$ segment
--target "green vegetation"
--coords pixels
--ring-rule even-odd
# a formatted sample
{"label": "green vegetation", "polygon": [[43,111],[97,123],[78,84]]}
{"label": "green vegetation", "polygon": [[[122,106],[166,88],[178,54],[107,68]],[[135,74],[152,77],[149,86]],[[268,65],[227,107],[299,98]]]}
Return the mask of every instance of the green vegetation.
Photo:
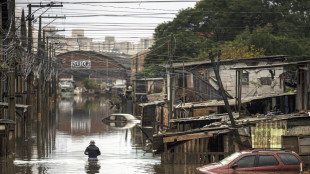
{"label": "green vegetation", "polygon": [[272,0],[260,1],[230,0],[223,0],[219,1],[211,0],[203,0],[197,3],[195,7],[181,10],[176,17],[172,21],[163,23],[157,26],[154,34],[155,42],[151,49],[150,53],[145,60],[145,68],[144,73],[148,73],[152,72],[152,76],[161,71],[160,69],[153,69],[154,65],[165,64],[171,59],[175,62],[184,62],[206,60],[210,52],[222,51],[222,59],[244,58],[275,55],[290,55],[289,61],[303,60],[307,59],[310,51],[310,24],[309,22],[310,2],[301,0],[293,1]]}
{"label": "green vegetation", "polygon": [[92,80],[87,78],[82,81],[82,82],[85,88],[88,89],[97,89],[98,87],[98,83],[94,80]]}
{"label": "green vegetation", "polygon": [[165,68],[154,64],[152,64],[146,67],[140,72],[137,75],[138,78],[151,78],[160,76],[161,75],[157,72],[164,72],[165,70]]}

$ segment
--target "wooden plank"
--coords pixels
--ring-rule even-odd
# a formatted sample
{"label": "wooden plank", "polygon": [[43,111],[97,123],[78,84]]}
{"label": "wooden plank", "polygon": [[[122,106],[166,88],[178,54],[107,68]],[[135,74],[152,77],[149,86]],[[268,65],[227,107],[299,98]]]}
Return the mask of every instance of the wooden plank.
{"label": "wooden plank", "polygon": [[209,134],[203,133],[198,133],[196,134],[190,134],[182,135],[167,137],[163,138],[163,142],[166,143],[173,142],[182,141],[195,139],[200,138],[210,137],[214,136]]}
{"label": "wooden plank", "polygon": [[188,151],[188,145],[187,147],[188,142],[183,143],[184,145],[184,164],[187,164],[187,155],[186,155]]}
{"label": "wooden plank", "polygon": [[195,145],[194,152],[199,152],[199,139],[195,139]]}
{"label": "wooden plank", "polygon": [[168,137],[164,137],[163,140],[164,143],[175,142],[189,140],[201,138],[204,138],[213,137],[214,132],[215,133],[219,134],[223,133],[227,133],[231,131],[228,129],[223,129],[225,130],[215,131],[210,131],[206,133],[197,133],[191,134],[179,135]]}
{"label": "wooden plank", "polygon": [[203,151],[202,140],[204,139],[198,139],[199,144],[198,142],[198,149],[199,147],[198,152],[202,152]]}
{"label": "wooden plank", "polygon": [[188,144],[188,152],[192,152],[192,140],[191,140],[187,142]]}
{"label": "wooden plank", "polygon": [[147,95],[147,93],[136,93],[136,95]]}
{"label": "wooden plank", "polygon": [[238,93],[237,95],[238,99],[237,97],[238,101],[238,111],[240,117],[241,108],[241,106],[242,100],[241,102],[242,92],[242,75],[243,71],[242,70],[238,70],[238,84],[237,89],[238,87]]}
{"label": "wooden plank", "polygon": [[209,106],[211,107],[206,107],[194,108],[193,111],[194,112],[193,115],[194,117],[199,116],[210,115],[211,113],[209,112],[217,112],[218,110],[216,106]]}
{"label": "wooden plank", "polygon": [[294,152],[299,153],[298,138],[297,136],[282,136],[282,148],[289,150],[296,151]]}
{"label": "wooden plank", "polygon": [[210,138],[204,138],[203,141],[204,139],[203,148],[203,152],[207,152],[208,151],[208,147]]}
{"label": "wooden plank", "polygon": [[[30,106],[32,105],[30,105],[16,104],[16,108],[19,108],[26,109]],[[4,102],[0,102],[0,106],[7,108],[8,107],[8,103]]]}

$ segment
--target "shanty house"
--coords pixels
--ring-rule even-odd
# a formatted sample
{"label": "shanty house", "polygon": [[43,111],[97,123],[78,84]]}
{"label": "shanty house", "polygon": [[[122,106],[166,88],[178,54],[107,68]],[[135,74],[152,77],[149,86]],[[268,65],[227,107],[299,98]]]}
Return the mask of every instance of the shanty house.
{"label": "shanty house", "polygon": [[[175,80],[176,100],[183,95],[185,95],[189,102],[212,100],[214,99],[221,100],[221,96],[217,89],[219,89],[217,80],[214,73],[213,66],[211,61],[199,61],[201,62],[178,63],[174,63],[172,66],[177,75],[175,75]],[[242,98],[257,96],[268,96],[272,94],[278,94],[283,93],[283,87],[280,75],[284,72],[283,67],[271,67],[264,69],[254,69],[244,70],[241,75],[242,87]],[[219,63],[219,71],[224,89],[231,98],[235,97],[237,93],[236,88],[237,72],[231,68],[237,67],[271,65],[281,63],[285,60],[285,56],[281,55],[279,56],[272,56],[252,58],[240,59],[221,60]],[[183,88],[184,85],[185,91]]]}

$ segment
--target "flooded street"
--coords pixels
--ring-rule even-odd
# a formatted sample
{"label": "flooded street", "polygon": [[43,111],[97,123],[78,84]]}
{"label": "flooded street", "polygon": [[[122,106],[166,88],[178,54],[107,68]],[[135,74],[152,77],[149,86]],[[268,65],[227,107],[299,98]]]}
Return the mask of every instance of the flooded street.
{"label": "flooded street", "polygon": [[254,173],[295,172],[302,174],[310,173],[310,51],[310,1],[261,1],[223,0],[219,1],[203,0],[65,0],[3,0],[0,4],[0,144],[0,174],[78,174],[91,173],[134,174],[161,174],[236,173],[250,172]]}
{"label": "flooded street", "polygon": [[[27,139],[16,148],[16,157],[14,161],[6,161],[2,160],[2,173],[22,173],[28,174],[37,173],[41,174],[68,173],[123,173],[195,173],[195,166],[177,165],[179,166],[161,165],[160,155],[154,155],[150,152],[146,153],[143,149],[142,144],[142,131],[135,125],[120,125],[123,127],[115,127],[119,125],[107,125],[100,120],[112,113],[123,112],[126,110],[131,110],[131,106],[124,105],[119,108],[110,104],[108,99],[103,97],[97,98],[86,98],[77,97],[73,98],[60,100],[56,112],[56,116],[54,120],[51,117],[51,122],[56,124],[51,126],[47,126],[42,122],[41,134],[36,135],[36,131],[38,127],[34,121],[33,125],[32,138]],[[88,163],[87,156],[83,154],[85,149],[89,144],[90,140],[94,140],[101,151],[101,155],[98,157],[99,161]],[[42,136],[41,141],[36,136]]]}

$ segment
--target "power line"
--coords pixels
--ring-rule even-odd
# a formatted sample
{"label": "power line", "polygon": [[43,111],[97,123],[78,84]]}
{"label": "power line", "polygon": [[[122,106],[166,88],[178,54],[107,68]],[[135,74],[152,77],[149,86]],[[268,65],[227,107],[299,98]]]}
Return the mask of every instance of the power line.
{"label": "power line", "polygon": [[[131,3],[135,4],[152,3],[176,3],[193,2],[198,2],[201,0],[154,0],[142,0],[144,1],[139,2],[141,1],[54,1],[54,3],[71,4],[133,4]],[[15,4],[27,4],[30,2],[19,2]],[[32,4],[40,4],[42,3],[36,2],[32,2]]]}

